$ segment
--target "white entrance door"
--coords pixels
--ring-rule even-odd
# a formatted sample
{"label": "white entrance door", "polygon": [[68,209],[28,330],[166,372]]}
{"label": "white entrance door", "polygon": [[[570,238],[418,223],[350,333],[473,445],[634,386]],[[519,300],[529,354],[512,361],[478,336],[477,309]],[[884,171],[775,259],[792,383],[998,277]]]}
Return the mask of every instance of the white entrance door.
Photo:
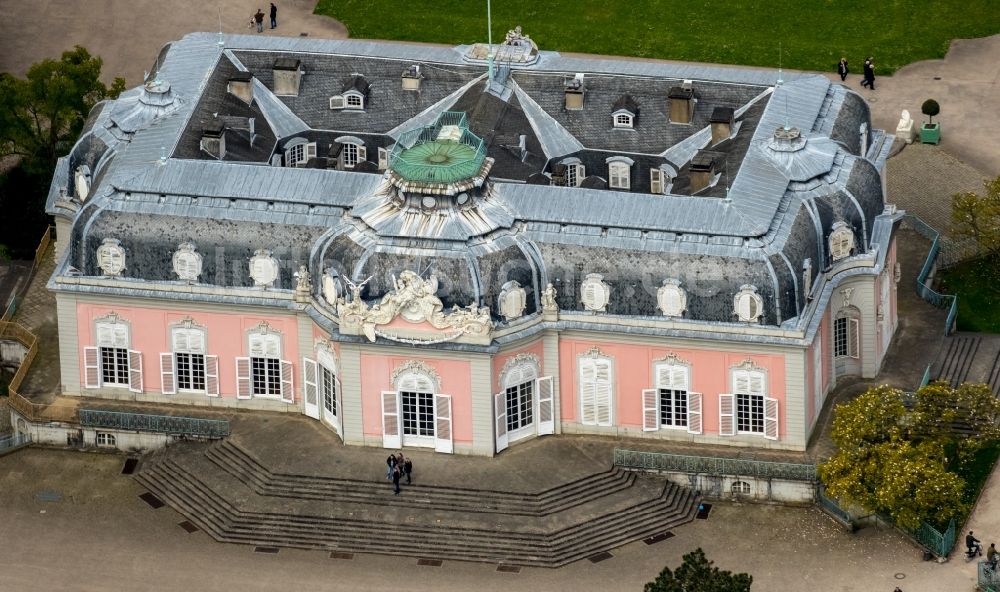
{"label": "white entrance door", "polygon": [[401,406],[402,444],[406,446],[425,447],[436,448],[435,429],[435,397],[433,393],[426,392],[400,391]]}

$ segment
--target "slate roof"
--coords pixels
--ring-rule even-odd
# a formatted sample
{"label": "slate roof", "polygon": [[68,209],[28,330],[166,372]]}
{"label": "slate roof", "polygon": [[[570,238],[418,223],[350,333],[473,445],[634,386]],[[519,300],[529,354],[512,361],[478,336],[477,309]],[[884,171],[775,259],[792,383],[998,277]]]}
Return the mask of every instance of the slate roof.
{"label": "slate roof", "polygon": [[[820,76],[793,75],[776,88],[774,72],[603,59],[570,58],[542,51],[536,64],[513,70],[499,96],[486,92],[483,67],[464,62],[463,49],[373,42],[234,36],[219,50],[216,34],[193,34],[164,48],[154,78],[169,81],[174,102],[169,110],[141,110],[143,89],[133,89],[91,113],[79,143],[57,166],[47,210],[75,218],[70,253],[57,275],[74,266],[86,275],[98,275],[93,253],[103,238],[118,238],[126,246],[127,279],[173,282],[169,259],[178,243],[193,240],[212,262],[201,281],[236,288],[250,285],[243,272],[254,249],[270,248],[280,253],[283,269],[278,289],[289,291],[296,266],[307,263],[315,275],[329,268],[358,279],[374,275],[364,294],[374,300],[388,289],[387,278],[403,269],[434,269],[441,279],[441,296],[446,305],[477,301],[494,309],[500,286],[514,278],[529,290],[529,313],[536,311],[541,287],[553,281],[564,310],[581,310],[578,285],[586,273],[602,273],[614,292],[609,313],[641,317],[658,315],[654,295],[663,278],[675,277],[689,293],[689,318],[701,322],[732,322],[732,297],[742,284],[754,284],[766,303],[765,324],[779,326],[804,314],[808,301],[800,285],[804,260],[811,259],[816,277],[829,265],[824,242],[833,222],[845,221],[854,229],[862,251],[876,252],[886,237],[879,169],[884,165],[886,135],[870,128],[870,113],[861,96]],[[474,207],[453,205],[425,214],[411,208],[399,215],[387,215],[386,203],[394,193],[381,173],[329,169],[340,135],[360,138],[371,162],[404,131],[428,125],[444,110],[465,111],[470,129],[486,142],[493,183],[471,193]],[[316,143],[317,153],[308,168],[270,167],[270,156],[298,137]],[[693,80],[694,116],[690,125],[668,121],[670,93],[686,79]],[[538,183],[566,157],[587,167],[583,187],[556,187]],[[297,63],[304,73],[296,98],[272,94],[274,63]],[[718,184],[690,196],[689,171],[697,154],[712,152]],[[76,213],[60,201],[73,198],[72,173],[84,163],[93,171],[93,191]],[[618,156],[632,161],[628,191],[607,188],[607,160]],[[221,125],[226,129],[227,157],[220,162],[199,147],[203,132]],[[349,88],[368,93],[364,111],[329,110],[328,98]],[[770,143],[779,126],[799,128],[805,146],[797,152],[775,152]],[[584,110],[564,109],[564,86],[576,72],[584,72]],[[251,73],[254,98],[249,106],[226,90],[226,82]],[[614,130],[610,113],[620,107],[642,111],[633,130]],[[711,147],[710,120],[735,118],[734,136]],[[403,90],[399,76],[413,63],[422,66],[420,92]],[[649,194],[651,169],[667,171],[672,185],[667,195]],[[115,117],[127,111],[142,126],[133,133],[114,127]],[[250,117],[256,124],[252,144],[249,132]]]}

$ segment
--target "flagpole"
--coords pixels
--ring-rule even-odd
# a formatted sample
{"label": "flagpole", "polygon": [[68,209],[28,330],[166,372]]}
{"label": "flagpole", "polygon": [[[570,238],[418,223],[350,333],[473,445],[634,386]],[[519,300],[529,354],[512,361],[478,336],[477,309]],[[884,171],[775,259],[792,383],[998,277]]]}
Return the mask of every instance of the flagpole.
{"label": "flagpole", "polygon": [[488,37],[488,78],[491,83],[493,79],[493,58],[494,58],[492,42],[491,6],[490,0],[487,0]]}

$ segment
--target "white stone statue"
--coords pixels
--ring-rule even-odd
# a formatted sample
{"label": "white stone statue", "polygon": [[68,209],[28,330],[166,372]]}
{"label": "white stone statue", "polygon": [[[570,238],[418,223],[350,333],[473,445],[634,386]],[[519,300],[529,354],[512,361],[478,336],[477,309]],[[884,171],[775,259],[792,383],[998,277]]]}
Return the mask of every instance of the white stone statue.
{"label": "white stone statue", "polygon": [[558,305],[556,301],[557,292],[552,283],[548,283],[546,287],[542,292],[542,306],[544,312],[554,312],[558,311]]}

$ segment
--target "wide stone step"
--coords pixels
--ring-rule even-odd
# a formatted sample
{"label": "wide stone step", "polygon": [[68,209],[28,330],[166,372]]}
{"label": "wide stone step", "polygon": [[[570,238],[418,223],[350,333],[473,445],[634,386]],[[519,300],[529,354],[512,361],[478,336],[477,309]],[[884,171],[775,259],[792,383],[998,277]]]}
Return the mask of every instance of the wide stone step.
{"label": "wide stone step", "polygon": [[[218,471],[219,454],[212,458],[196,445],[182,446],[145,464],[135,479],[218,541],[241,544],[352,551],[555,567],[664,531],[691,520],[698,503],[690,489],[630,474],[628,491],[583,502],[579,506],[540,517],[501,514],[471,510],[431,509],[384,504],[385,498],[396,502],[387,485],[379,489],[381,498],[367,500],[366,504],[344,501],[300,499],[262,494],[256,480]],[[436,488],[445,500],[448,488]]]}
{"label": "wide stone step", "polygon": [[[585,503],[598,497],[629,489],[634,481],[633,473],[616,468],[603,473],[588,476],[536,494],[427,486],[419,483],[407,487],[408,495],[394,498],[384,504],[404,506],[418,505],[423,507],[438,506],[475,511],[530,516],[543,516]],[[330,499],[367,501],[382,492],[385,486],[378,482],[322,477],[271,473],[254,458],[234,445],[226,443],[210,447],[205,455],[226,471],[249,485],[259,494],[300,499]]]}

